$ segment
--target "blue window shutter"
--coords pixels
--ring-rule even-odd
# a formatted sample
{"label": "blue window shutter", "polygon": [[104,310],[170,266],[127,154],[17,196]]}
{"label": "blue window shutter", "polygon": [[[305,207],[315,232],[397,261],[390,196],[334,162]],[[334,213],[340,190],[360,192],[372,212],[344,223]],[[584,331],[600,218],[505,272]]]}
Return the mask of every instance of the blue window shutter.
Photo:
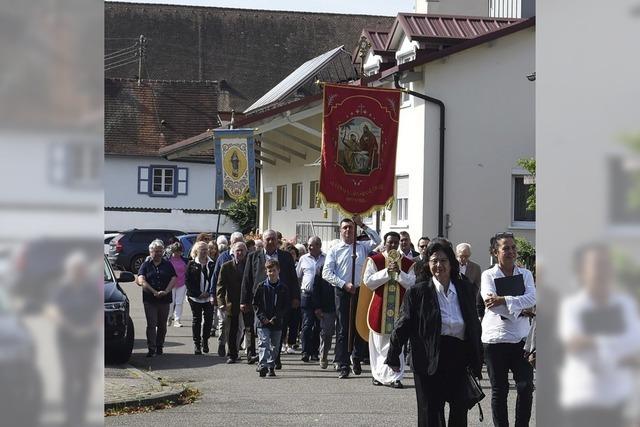
{"label": "blue window shutter", "polygon": [[177,195],[188,195],[188,168],[177,168]]}
{"label": "blue window shutter", "polygon": [[138,194],[150,194],[151,171],[151,167],[138,166]]}

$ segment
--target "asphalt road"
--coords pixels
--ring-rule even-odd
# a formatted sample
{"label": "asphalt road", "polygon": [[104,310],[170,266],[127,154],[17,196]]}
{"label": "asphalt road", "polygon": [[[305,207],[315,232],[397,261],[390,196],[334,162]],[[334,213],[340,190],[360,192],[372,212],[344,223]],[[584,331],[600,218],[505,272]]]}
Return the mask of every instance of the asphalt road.
{"label": "asphalt road", "polygon": [[[303,425],[394,425],[409,426],[416,425],[416,401],[412,374],[408,373],[403,381],[405,388],[401,390],[372,386],[367,365],[361,376],[352,376],[346,380],[337,380],[337,374],[330,368],[322,371],[317,364],[300,362],[300,355],[283,355],[283,367],[274,378],[259,378],[254,366],[241,363],[226,366],[225,359],[216,355],[217,339],[212,337],[210,344],[213,354],[194,356],[191,335],[191,313],[186,303],[181,328],[170,327],[167,335],[164,356],[146,359],[145,322],[140,288],[132,283],[123,285],[132,303],[132,314],[136,331],[136,342],[131,364],[169,382],[187,384],[202,391],[202,398],[192,404],[148,413],[104,418],[106,425],[134,425],[138,426],[183,425],[258,425],[262,426]],[[469,426],[492,425],[488,397],[482,403],[486,421],[479,423],[477,407],[469,413]],[[510,413],[515,409],[515,390],[511,390],[509,400]],[[488,381],[483,380],[486,395],[490,393]],[[535,425],[535,413],[530,424]]]}

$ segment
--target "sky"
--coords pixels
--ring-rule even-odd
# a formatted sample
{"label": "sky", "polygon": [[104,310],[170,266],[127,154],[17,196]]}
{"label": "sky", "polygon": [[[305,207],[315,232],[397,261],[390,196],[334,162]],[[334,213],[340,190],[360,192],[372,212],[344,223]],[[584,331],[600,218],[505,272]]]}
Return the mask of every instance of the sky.
{"label": "sky", "polygon": [[315,0],[311,1],[291,0],[173,0],[135,0],[136,3],[178,4],[183,5],[253,9],[281,10],[315,12],[328,12],[354,14],[379,15],[396,16],[398,12],[413,12],[415,0],[354,0],[350,1],[340,0]]}

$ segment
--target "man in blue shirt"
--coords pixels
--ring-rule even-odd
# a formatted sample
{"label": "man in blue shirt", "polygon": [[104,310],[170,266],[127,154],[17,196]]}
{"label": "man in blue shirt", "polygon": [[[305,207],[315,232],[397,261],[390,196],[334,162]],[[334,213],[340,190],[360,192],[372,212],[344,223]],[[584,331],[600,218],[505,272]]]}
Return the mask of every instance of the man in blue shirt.
{"label": "man in blue shirt", "polygon": [[[322,273],[322,277],[336,288],[336,308],[337,320],[335,359],[339,366],[339,378],[343,379],[349,377],[351,361],[348,349],[348,338],[350,323],[350,315],[354,317],[355,313],[350,313],[350,298],[357,298],[357,293],[362,275],[362,270],[369,254],[382,241],[377,233],[366,226],[358,215],[354,219],[346,218],[340,222],[340,242],[331,247],[327,253]],[[361,374],[361,360],[365,346],[361,339],[356,336],[352,355],[353,361],[353,371],[356,376]],[[352,283],[352,262],[353,244],[355,237],[356,225],[361,227],[369,237],[370,241],[360,241],[356,243],[355,283]]]}

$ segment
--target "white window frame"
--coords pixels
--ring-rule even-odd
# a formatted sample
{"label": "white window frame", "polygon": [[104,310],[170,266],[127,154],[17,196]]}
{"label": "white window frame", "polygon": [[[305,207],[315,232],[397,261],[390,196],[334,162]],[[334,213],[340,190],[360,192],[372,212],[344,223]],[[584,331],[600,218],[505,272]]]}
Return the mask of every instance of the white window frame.
{"label": "white window frame", "polygon": [[[176,192],[175,186],[176,182],[176,178],[175,175],[176,169],[172,167],[160,167],[154,166],[151,171],[151,194],[156,195],[169,195],[173,196]],[[156,180],[156,171],[161,171],[160,180],[161,190],[155,190]],[[171,184],[166,184],[166,178],[169,177],[168,171],[170,171]],[[169,185],[172,186],[170,190],[167,189]]]}
{"label": "white window frame", "polygon": [[398,198],[398,181],[406,179],[408,182],[409,178],[409,175],[397,175],[396,178],[396,197],[394,205],[395,211],[393,216],[395,225],[402,226],[408,225],[409,219],[408,203],[409,199],[409,195],[407,192],[406,197]]}
{"label": "white window frame", "polygon": [[296,183],[292,183],[292,198],[291,209],[302,209],[303,203],[303,182],[298,182]]}
{"label": "white window frame", "polygon": [[284,185],[280,185],[276,186],[276,211],[286,211],[287,209],[287,186],[286,184]]}
{"label": "white window frame", "polygon": [[320,207],[320,203],[317,198],[317,196],[319,192],[319,180],[314,180],[310,181],[310,191],[309,208],[312,209],[319,209]]}
{"label": "white window frame", "polygon": [[103,186],[103,147],[92,141],[73,141],[57,143],[52,144],[49,153],[49,169],[48,174],[51,183],[69,188],[76,188],[80,189],[97,188]]}
{"label": "white window frame", "polygon": [[[397,58],[398,65],[409,62],[413,61],[415,58],[415,52],[410,53],[406,54]],[[400,104],[401,108],[406,107],[411,107],[411,95],[405,92],[402,92],[401,97],[401,102]],[[413,90],[413,83],[407,83],[407,89]]]}
{"label": "white window frame", "polygon": [[510,208],[510,213],[511,229],[535,229],[536,225],[536,221],[527,221],[515,220],[515,198],[516,178],[523,178],[530,176],[529,172],[523,169],[513,169],[511,175],[511,198],[509,206]]}

